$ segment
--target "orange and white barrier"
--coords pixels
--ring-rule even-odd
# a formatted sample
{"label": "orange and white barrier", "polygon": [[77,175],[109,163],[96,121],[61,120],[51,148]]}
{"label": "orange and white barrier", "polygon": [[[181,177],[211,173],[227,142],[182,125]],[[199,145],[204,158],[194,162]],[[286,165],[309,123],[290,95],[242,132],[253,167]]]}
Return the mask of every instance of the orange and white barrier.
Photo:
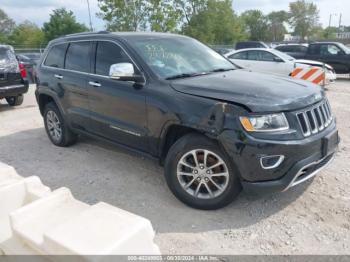
{"label": "orange and white barrier", "polygon": [[[43,185],[38,177],[32,177],[24,178],[18,175],[12,167],[0,163],[0,255],[77,255],[76,261],[87,262],[101,260],[100,257],[89,256],[89,255],[160,255],[159,247],[154,243],[154,232],[150,221],[146,219],[105,203],[99,203],[91,206],[74,198],[69,189],[61,188],[54,191]],[[43,256],[38,261],[49,261]],[[115,261],[112,256],[110,260],[103,259],[103,261]]]}
{"label": "orange and white barrier", "polygon": [[292,77],[303,80],[311,82],[315,84],[321,85],[325,83],[325,80],[326,74],[324,69],[320,67],[309,67],[307,68],[297,67],[292,71],[291,76]]}

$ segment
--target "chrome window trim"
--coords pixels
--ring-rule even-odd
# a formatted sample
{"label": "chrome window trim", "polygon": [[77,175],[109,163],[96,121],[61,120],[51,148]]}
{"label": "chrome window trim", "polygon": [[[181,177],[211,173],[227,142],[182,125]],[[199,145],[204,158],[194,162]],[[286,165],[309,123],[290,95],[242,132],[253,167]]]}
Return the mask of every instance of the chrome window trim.
{"label": "chrome window trim", "polygon": [[[67,40],[66,42],[58,43],[51,45],[45,55],[39,67],[60,70],[64,72],[70,72],[77,73],[90,76],[96,76],[108,79],[112,79],[108,76],[106,76],[92,73],[88,73],[80,71],[72,70],[63,68],[59,68],[45,65],[45,62],[49,53],[53,47],[64,44],[68,44],[68,46],[66,52],[66,54],[70,43],[81,42],[110,42],[116,45],[122,49],[132,62],[133,64],[138,70],[141,74],[145,82],[146,83],[147,83],[147,79],[140,68],[134,60],[125,49],[120,44],[115,41],[107,39],[83,39],[79,40]],[[122,82],[126,82],[125,81],[121,81],[113,79],[116,81]]]}

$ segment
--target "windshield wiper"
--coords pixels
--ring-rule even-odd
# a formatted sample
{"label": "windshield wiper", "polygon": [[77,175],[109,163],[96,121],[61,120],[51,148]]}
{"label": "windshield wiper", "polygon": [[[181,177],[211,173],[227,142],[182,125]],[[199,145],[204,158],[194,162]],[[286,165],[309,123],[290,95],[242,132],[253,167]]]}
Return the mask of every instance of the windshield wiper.
{"label": "windshield wiper", "polygon": [[215,69],[211,71],[209,71],[209,73],[222,72],[224,72],[234,70],[234,68],[229,68],[231,69],[225,68],[217,68],[219,69]]}
{"label": "windshield wiper", "polygon": [[171,80],[175,79],[186,78],[198,76],[204,75],[207,73],[203,72],[201,73],[185,73],[172,76],[165,78],[167,80]]}

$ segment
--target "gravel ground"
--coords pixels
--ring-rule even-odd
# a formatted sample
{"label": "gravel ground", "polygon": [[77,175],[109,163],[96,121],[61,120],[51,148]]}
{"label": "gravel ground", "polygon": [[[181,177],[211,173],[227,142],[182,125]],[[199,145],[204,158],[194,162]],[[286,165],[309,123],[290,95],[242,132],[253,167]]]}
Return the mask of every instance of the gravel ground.
{"label": "gravel ground", "polygon": [[3,100],[0,105],[0,160],[15,167],[19,174],[26,176],[36,175],[40,177],[44,183],[54,189],[61,187],[68,187],[78,199],[92,204],[101,201],[106,202],[150,219],[156,232],[156,242],[164,254],[350,254],[350,116],[350,80],[344,79],[331,86],[327,93],[338,121],[338,126],[342,140],[339,152],[333,163],[313,180],[285,192],[261,198],[254,198],[242,193],[236,202],[221,210],[215,211],[199,211],[187,207],[175,199],[167,187],[163,175],[163,169],[157,163],[104,143],[86,138],[82,138],[79,143],[72,147],[64,149],[53,146],[49,141],[44,130],[42,120],[35,102],[33,86],[25,97],[25,103],[17,108],[9,108]]}

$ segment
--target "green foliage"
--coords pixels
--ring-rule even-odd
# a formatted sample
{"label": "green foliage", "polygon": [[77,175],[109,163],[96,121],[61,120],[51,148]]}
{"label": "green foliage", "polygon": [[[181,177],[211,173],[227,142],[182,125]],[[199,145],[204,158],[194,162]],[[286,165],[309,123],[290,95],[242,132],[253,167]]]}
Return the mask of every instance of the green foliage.
{"label": "green foliage", "polygon": [[304,0],[298,0],[295,2],[291,2],[289,5],[289,14],[290,18],[289,21],[290,25],[294,28],[294,34],[299,35],[304,39],[310,36],[315,27],[319,26],[319,11],[314,3],[309,3]]}
{"label": "green foliage", "polygon": [[50,15],[50,19],[48,23],[44,23],[43,30],[46,40],[49,41],[53,39],[64,35],[81,32],[88,31],[88,28],[83,24],[77,22],[75,17],[72,11],[68,11],[64,8],[59,8],[61,9],[56,9],[52,11],[54,12]]}
{"label": "green foliage", "polygon": [[178,22],[182,15],[181,9],[174,8],[172,0],[150,0],[148,8],[148,15],[149,19],[148,20],[150,27],[152,31],[161,32],[175,32],[177,28]]}
{"label": "green foliage", "polygon": [[16,46],[31,47],[39,47],[43,45],[45,41],[45,37],[44,34],[40,28],[35,25],[35,24],[28,21],[25,21],[14,29],[12,33],[9,37],[9,42],[14,45]]}
{"label": "green foliage", "polygon": [[191,36],[199,40],[208,44],[231,44],[242,39],[243,38],[243,34],[239,20],[235,15],[231,7],[232,5],[232,1],[228,0],[221,1],[209,0],[206,7],[202,10],[196,13],[192,13],[191,17],[189,21],[183,28],[183,33],[187,35]]}
{"label": "green foliage", "polygon": [[9,34],[11,33],[15,26],[15,22],[10,18],[8,16],[1,8],[0,10],[0,43],[8,43],[9,40],[8,39]]}
{"label": "green foliage", "polygon": [[263,41],[267,40],[269,27],[267,17],[259,10],[248,10],[241,14],[241,18],[244,23],[246,32],[249,36],[249,39],[255,41],[259,40]]}
{"label": "green foliage", "polygon": [[148,6],[148,1],[140,0],[132,0],[134,1],[126,0],[98,0],[101,12],[97,15],[107,22],[107,30],[114,31],[140,31],[145,30],[148,19],[147,12],[149,11]]}
{"label": "green foliage", "polygon": [[284,24],[288,21],[288,13],[284,11],[276,11],[268,14],[267,17],[269,24],[268,40],[271,41],[282,41],[284,38],[284,34],[288,33]]}

